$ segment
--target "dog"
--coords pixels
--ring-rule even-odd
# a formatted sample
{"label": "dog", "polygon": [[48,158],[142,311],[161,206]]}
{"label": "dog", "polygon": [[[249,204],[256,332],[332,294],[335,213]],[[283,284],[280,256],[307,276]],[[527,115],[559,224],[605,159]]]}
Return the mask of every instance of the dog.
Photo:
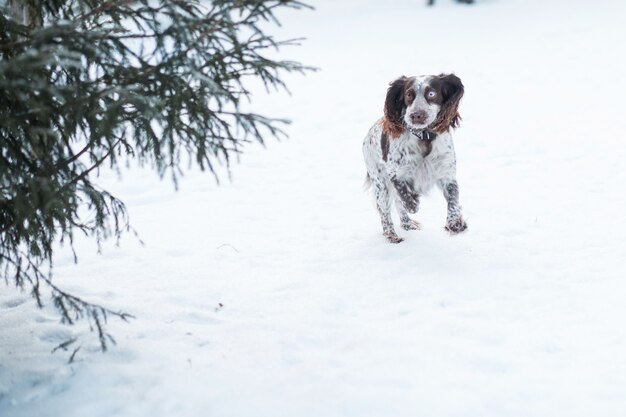
{"label": "dog", "polygon": [[398,243],[404,240],[396,234],[391,216],[391,207],[394,202],[399,215],[402,228],[406,230],[420,230],[420,224],[408,216],[418,211],[420,195],[426,194],[435,184],[441,189],[447,202],[447,218],[445,229],[453,235],[467,230],[467,222],[463,219],[459,199],[459,190],[456,178],[456,158],[450,129],[458,128],[461,118],[457,109],[465,91],[461,80],[453,73],[427,76],[401,77],[390,83],[384,103],[384,117],[378,120],[369,131],[363,142],[363,151],[367,172],[366,184],[373,189],[384,235],[390,243]]}

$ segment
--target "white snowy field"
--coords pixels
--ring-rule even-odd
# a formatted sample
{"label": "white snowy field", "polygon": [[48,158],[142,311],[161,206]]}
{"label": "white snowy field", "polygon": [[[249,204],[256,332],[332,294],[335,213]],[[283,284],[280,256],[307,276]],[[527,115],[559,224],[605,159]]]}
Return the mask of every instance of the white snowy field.
{"label": "white snowy field", "polygon": [[[283,55],[321,68],[316,74],[287,76],[292,95],[259,96],[254,107],[264,114],[292,118],[288,140],[250,147],[219,187],[208,173],[188,172],[178,192],[148,169],[125,171],[121,179],[103,172],[102,183],[127,203],[132,222],[146,246],[129,234],[117,248],[111,241],[99,256],[92,241],[78,241],[78,265],[64,248],[55,262],[55,280],[60,286],[90,300],[137,316],[128,325],[112,319],[108,327],[119,343],[103,355],[84,326],[62,326],[51,305],[37,311],[30,296],[4,286],[0,296],[0,416],[60,416],[370,417],[449,416],[487,417],[626,416],[626,100],[626,2],[619,0],[479,0],[472,7],[444,0],[427,9],[425,0],[318,0],[315,11],[283,12],[279,38],[306,36],[303,46],[285,50]],[[400,233],[406,241],[396,246],[386,243],[371,196],[362,189],[365,171],[361,153],[362,138],[381,113],[387,84],[397,76],[455,72],[465,84],[461,126],[455,133],[461,201],[470,229],[454,238],[444,233],[445,201],[437,189],[424,199],[417,217],[424,230]],[[52,348],[73,335],[82,335],[82,348],[69,366],[67,352],[49,353]]]}

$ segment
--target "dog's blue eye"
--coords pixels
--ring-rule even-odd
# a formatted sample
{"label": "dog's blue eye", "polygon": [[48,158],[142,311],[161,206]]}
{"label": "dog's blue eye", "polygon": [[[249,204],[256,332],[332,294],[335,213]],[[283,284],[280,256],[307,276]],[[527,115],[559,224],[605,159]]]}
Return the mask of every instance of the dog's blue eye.
{"label": "dog's blue eye", "polygon": [[428,92],[427,95],[428,98],[433,98],[438,94],[434,91],[432,90]]}

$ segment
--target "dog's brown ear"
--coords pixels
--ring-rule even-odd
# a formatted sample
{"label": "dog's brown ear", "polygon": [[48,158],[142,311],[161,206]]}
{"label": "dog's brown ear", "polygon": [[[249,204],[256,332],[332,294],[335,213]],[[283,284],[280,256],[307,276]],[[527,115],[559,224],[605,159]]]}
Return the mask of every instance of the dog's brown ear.
{"label": "dog's brown ear", "polygon": [[461,118],[458,109],[460,101],[464,93],[464,87],[459,77],[453,74],[440,74],[438,77],[441,82],[441,92],[443,101],[437,118],[430,128],[430,129],[442,134],[452,128],[458,128]]}
{"label": "dog's brown ear", "polygon": [[396,137],[403,133],[404,129],[402,121],[406,107],[404,100],[404,95],[408,77],[402,76],[390,83],[385,100],[384,111],[384,129],[390,133],[392,137]]}

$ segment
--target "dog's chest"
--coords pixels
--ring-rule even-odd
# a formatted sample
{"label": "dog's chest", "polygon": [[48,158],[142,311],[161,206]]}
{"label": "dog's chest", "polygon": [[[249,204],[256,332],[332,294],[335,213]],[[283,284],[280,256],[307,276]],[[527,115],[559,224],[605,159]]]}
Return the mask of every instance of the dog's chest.
{"label": "dog's chest", "polygon": [[442,143],[437,139],[433,141],[419,140],[415,138],[410,138],[403,141],[399,141],[390,151],[390,162],[398,164],[399,168],[397,172],[402,176],[407,178],[411,178],[417,192],[421,194],[425,193],[436,184],[437,180],[446,175],[442,171],[441,156],[440,152]]}
{"label": "dog's chest", "polygon": [[404,138],[392,141],[389,151],[389,159],[391,163],[401,166],[423,164],[438,158],[439,144],[436,140],[432,141],[426,140],[418,140],[411,136],[408,140]]}

